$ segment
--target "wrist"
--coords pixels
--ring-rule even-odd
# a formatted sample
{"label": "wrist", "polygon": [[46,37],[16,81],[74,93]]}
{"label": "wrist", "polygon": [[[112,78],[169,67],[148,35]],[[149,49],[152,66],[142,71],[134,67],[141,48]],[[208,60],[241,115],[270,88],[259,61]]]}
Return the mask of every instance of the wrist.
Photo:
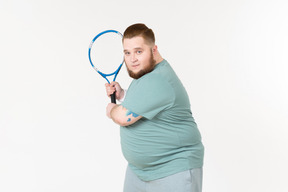
{"label": "wrist", "polygon": [[118,115],[115,115],[115,111],[119,105],[115,104],[114,104],[110,110],[109,117],[109,118],[113,120],[116,118],[114,117]]}
{"label": "wrist", "polygon": [[118,99],[119,102],[123,102],[125,98],[126,94],[126,90],[124,89],[122,89],[120,95],[120,99]]}
{"label": "wrist", "polygon": [[113,109],[116,105],[117,104],[112,103],[108,103],[106,107],[106,113],[107,117],[111,118],[111,116]]}

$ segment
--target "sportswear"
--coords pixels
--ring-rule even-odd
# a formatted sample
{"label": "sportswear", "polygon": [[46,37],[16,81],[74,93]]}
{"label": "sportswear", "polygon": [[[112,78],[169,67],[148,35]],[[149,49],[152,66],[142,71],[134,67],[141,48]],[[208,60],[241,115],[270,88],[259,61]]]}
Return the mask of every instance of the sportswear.
{"label": "sportswear", "polygon": [[201,141],[201,136],[191,112],[189,98],[184,87],[174,71],[166,60],[164,60],[155,66],[153,71],[144,75],[140,78],[132,81],[126,94],[125,99],[121,105],[130,111],[143,117],[131,125],[124,127],[120,127],[121,145],[123,154],[126,159],[131,170],[141,179],[145,181],[149,181],[169,176],[177,173],[195,168],[201,168],[203,165],[204,147]]}

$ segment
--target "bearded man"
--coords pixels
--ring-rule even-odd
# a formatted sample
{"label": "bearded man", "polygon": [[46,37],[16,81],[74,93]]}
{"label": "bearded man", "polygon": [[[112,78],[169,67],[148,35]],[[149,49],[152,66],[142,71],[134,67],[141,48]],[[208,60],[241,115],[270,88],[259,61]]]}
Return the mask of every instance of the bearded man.
{"label": "bearded man", "polygon": [[121,144],[123,154],[128,163],[125,179],[124,188],[124,192],[202,192],[202,172],[204,153],[204,147],[201,140],[201,135],[196,124],[191,111],[189,98],[184,87],[169,63],[161,56],[155,43],[155,37],[153,31],[143,24],[135,24],[128,27],[125,31],[122,40],[123,44],[125,64],[129,74],[133,79],[127,91],[121,88],[118,82],[113,82],[110,84],[106,84],[106,90],[108,97],[116,91],[116,99],[123,102],[120,105],[109,103],[106,108],[106,112],[107,116],[120,126]]}

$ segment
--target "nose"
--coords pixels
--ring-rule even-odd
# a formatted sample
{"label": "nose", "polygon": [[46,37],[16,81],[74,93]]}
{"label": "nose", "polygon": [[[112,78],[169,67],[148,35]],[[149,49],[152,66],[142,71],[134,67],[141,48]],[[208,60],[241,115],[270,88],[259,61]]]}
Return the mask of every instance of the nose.
{"label": "nose", "polygon": [[132,63],[136,62],[137,60],[136,56],[134,55],[136,54],[131,54],[131,55],[130,59]]}

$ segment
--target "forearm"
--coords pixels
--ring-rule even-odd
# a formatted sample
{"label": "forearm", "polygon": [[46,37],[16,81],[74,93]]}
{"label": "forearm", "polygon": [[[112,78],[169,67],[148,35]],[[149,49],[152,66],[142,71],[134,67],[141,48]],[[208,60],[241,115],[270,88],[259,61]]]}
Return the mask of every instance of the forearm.
{"label": "forearm", "polygon": [[110,114],[110,116],[113,121],[117,124],[121,126],[127,126],[132,124],[139,120],[142,116],[140,116],[128,110],[121,105],[116,105],[111,109]]}
{"label": "forearm", "polygon": [[128,118],[125,114],[125,112],[124,107],[120,105],[117,105],[111,109],[110,116],[113,121],[117,124],[121,126],[127,126],[126,123],[128,119]]}

